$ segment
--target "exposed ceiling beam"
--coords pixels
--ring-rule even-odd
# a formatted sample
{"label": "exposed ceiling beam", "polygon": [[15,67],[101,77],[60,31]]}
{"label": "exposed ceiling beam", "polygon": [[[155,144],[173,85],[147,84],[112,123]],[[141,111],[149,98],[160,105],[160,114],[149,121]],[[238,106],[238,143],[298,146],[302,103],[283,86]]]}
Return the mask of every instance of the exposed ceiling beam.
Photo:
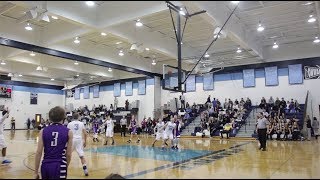
{"label": "exposed ceiling beam", "polygon": [[317,16],[318,29],[318,33],[320,33],[320,5],[319,1],[315,1],[316,10]]}
{"label": "exposed ceiling beam", "polygon": [[[252,49],[256,55],[258,55],[262,60],[263,58],[262,47],[261,43],[256,41],[256,37],[251,33],[247,31],[246,30],[244,25],[238,21],[233,17],[232,16],[226,26],[225,31],[226,31],[228,32],[228,36],[234,41],[241,45],[241,47],[245,48],[246,49]],[[199,1],[194,3],[199,6],[202,9],[207,10],[208,15],[211,16],[212,20],[216,22],[221,25],[224,23],[231,12],[227,6],[223,2]]]}
{"label": "exposed ceiling beam", "polygon": [[0,14],[3,14],[15,7],[16,5],[10,2],[7,2],[6,4],[0,7]]}

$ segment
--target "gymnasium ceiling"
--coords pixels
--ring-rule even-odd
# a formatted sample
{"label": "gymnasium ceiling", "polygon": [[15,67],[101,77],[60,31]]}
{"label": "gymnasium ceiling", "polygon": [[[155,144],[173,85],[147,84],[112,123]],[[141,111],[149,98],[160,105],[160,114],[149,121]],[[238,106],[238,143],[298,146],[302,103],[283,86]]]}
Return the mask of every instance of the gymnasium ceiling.
{"label": "gymnasium ceiling", "polygon": [[[162,74],[162,64],[177,66],[177,52],[175,36],[169,11],[165,1],[96,1],[94,6],[90,7],[83,1],[0,1],[0,37],[8,38],[14,40],[93,58],[138,69]],[[225,28],[226,37],[218,39],[214,45],[207,51],[210,57],[203,59],[197,67],[195,72],[205,72],[215,67],[223,67],[313,57],[320,56],[320,45],[312,42],[319,33],[320,5],[319,1],[240,1],[239,5],[234,14],[230,19]],[[30,56],[28,51],[1,46],[0,51],[0,59],[5,61],[7,65],[0,65],[0,73],[5,74],[12,72],[16,76],[12,79],[63,85],[65,82],[71,83],[92,82],[143,76],[115,69],[110,73],[106,67],[81,63],[76,66],[72,60],[45,55]],[[208,12],[190,18],[186,26],[183,38],[182,51],[183,65],[184,69],[190,70],[209,45],[213,38],[215,28],[221,27],[235,6],[231,1],[171,1],[176,5],[186,7],[190,14],[203,10]],[[50,22],[28,16],[30,10],[36,11],[38,15],[47,12]],[[265,28],[261,33],[257,31],[259,20]],[[314,15],[316,21],[312,23],[307,22],[310,14]],[[38,65],[45,67],[48,71],[35,71]],[[133,43],[137,44],[139,51],[129,49]],[[33,27],[32,31],[24,30],[28,22]],[[135,26],[137,18],[143,23],[142,27]],[[273,49],[272,46],[275,41],[279,44],[279,49]],[[75,37],[79,37],[80,43],[76,45],[73,41]],[[118,56],[120,49],[124,51],[124,56]],[[237,48],[242,49],[241,53],[236,52]],[[154,59],[157,65],[151,64]],[[177,15],[173,13],[173,20]],[[59,19],[52,19],[54,15]],[[24,74],[20,78],[18,74]],[[49,81],[52,77],[55,81]],[[105,35],[101,35],[102,31]]]}

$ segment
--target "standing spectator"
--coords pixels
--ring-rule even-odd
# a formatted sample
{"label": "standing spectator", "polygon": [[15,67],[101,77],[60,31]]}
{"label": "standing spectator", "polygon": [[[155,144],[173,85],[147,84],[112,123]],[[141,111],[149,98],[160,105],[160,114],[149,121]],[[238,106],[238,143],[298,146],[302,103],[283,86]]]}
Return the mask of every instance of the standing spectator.
{"label": "standing spectator", "polygon": [[124,115],[120,121],[121,129],[121,137],[123,133],[124,138],[125,137],[127,136],[125,136],[127,125],[127,119],[125,117]]}
{"label": "standing spectator", "polygon": [[268,101],[268,109],[267,110],[269,111],[273,109],[274,104],[274,100],[272,96],[271,95]]}
{"label": "standing spectator", "polygon": [[311,124],[311,120],[309,116],[308,114],[306,123],[307,127],[307,140],[310,141],[311,139],[311,128],[312,128]]}
{"label": "standing spectator", "polygon": [[109,111],[112,112],[114,109],[113,105],[111,104],[110,103],[110,107]]}
{"label": "standing spectator", "polygon": [[11,122],[11,130],[15,130],[15,121],[14,117],[12,117]]}
{"label": "standing spectator", "polygon": [[279,105],[280,113],[281,114],[285,112],[285,109],[287,105],[285,100],[284,99],[283,97],[282,100],[280,102],[280,107]]}
{"label": "standing spectator", "polygon": [[319,134],[319,120],[318,122],[316,117],[314,117],[313,121],[312,126],[314,133],[315,139],[317,139]]}
{"label": "standing spectator", "polygon": [[189,108],[190,106],[188,102],[186,102],[186,108]]}
{"label": "standing spectator", "polygon": [[185,97],[183,93],[183,91],[181,97],[180,95],[181,108],[185,109]]}
{"label": "standing spectator", "polygon": [[217,109],[217,102],[215,98],[214,97],[212,103],[213,111],[216,111]]}
{"label": "standing spectator", "polygon": [[29,117],[27,120],[27,124],[26,122],[27,126],[28,131],[30,129],[31,121]]}
{"label": "standing spectator", "polygon": [[35,128],[35,119],[32,119],[31,123],[33,127],[34,130]]}
{"label": "standing spectator", "polygon": [[129,108],[129,105],[128,98],[125,102],[125,108],[127,112]]}
{"label": "standing spectator", "polygon": [[257,127],[258,137],[260,143],[260,147],[259,150],[262,149],[262,151],[266,151],[266,147],[267,131],[268,120],[264,117],[262,113],[260,113],[258,117],[257,123]]}

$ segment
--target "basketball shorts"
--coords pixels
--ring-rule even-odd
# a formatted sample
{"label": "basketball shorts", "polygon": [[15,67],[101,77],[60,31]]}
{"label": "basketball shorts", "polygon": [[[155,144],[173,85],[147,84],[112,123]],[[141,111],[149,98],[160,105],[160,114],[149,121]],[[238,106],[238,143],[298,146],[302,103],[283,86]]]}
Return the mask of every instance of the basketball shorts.
{"label": "basketball shorts", "polygon": [[78,152],[79,157],[83,157],[84,156],[83,145],[83,140],[81,139],[73,139],[73,151],[76,150],[77,154]]}
{"label": "basketball shorts", "polygon": [[43,162],[41,166],[41,175],[42,179],[66,179],[67,177],[67,168],[65,163],[59,162]]}
{"label": "basketball shorts", "polygon": [[163,132],[161,133],[157,132],[156,135],[156,140],[164,139],[164,133]]}
{"label": "basketball shorts", "polygon": [[167,133],[166,131],[164,134],[164,139],[168,139],[173,140],[173,133],[171,132]]}
{"label": "basketball shorts", "polygon": [[113,137],[113,130],[109,129],[106,129],[106,137]]}
{"label": "basketball shorts", "polygon": [[0,135],[0,148],[6,148],[7,146],[5,140],[4,135]]}

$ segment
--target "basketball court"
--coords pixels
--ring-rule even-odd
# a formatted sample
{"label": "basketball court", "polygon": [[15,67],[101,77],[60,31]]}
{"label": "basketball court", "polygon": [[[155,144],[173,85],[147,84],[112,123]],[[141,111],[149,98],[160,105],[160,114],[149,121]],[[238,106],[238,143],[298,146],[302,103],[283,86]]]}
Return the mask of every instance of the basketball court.
{"label": "basketball court", "polygon": [[[100,142],[95,144],[91,140],[91,138],[88,139],[88,147],[84,149],[88,164],[90,176],[86,178],[81,170],[80,160],[75,152],[72,155],[72,160],[70,164],[68,178],[73,179],[93,178],[98,179],[104,178],[111,173],[118,173],[126,178],[139,179],[150,178],[165,179],[170,178],[174,179],[185,178],[256,178],[293,178],[310,179],[319,177],[319,157],[317,153],[320,144],[313,142],[284,142],[278,141],[268,142],[268,153],[262,152],[257,150],[258,146],[256,141],[239,139],[221,140],[217,138],[210,139],[188,138],[181,139],[181,148],[177,151],[170,150],[160,151],[159,141],[153,149],[150,145],[154,139],[145,137],[139,145],[126,143],[126,139],[117,134],[115,139],[116,143],[115,146],[104,146],[100,135]],[[34,160],[34,153],[36,149],[37,132],[20,130],[14,133],[6,132],[6,137],[8,140],[9,156],[13,162],[10,166],[1,166],[0,177],[9,179],[14,178],[33,178]]]}
{"label": "basketball court", "polygon": [[[315,139],[318,127],[307,125],[308,119],[320,119],[320,100],[319,96],[320,80],[320,3],[316,1],[223,1],[219,2],[201,1],[127,1],[123,2],[109,1],[1,1],[0,9],[0,112],[10,108],[10,115],[3,123],[5,139],[7,143],[7,158],[11,160],[12,164],[0,166],[0,179],[33,178],[35,167],[35,153],[37,148],[39,128],[49,124],[49,110],[58,105],[66,110],[66,122],[71,121],[73,113],[78,112],[89,133],[84,153],[90,176],[84,176],[81,162],[77,154],[73,152],[67,179],[103,179],[112,174],[118,174],[127,179],[179,179],[252,178],[263,179],[294,178],[313,179],[320,178],[319,140]],[[267,140],[267,151],[260,151],[256,128],[257,116],[270,110],[279,116],[279,129],[282,122],[283,133],[275,140]],[[170,146],[163,148],[160,140],[152,147],[155,136],[154,126],[160,118],[170,120],[172,114],[179,115],[181,126],[177,127],[181,134],[177,150]],[[99,142],[93,142],[92,123],[102,123],[107,114],[113,116],[115,145],[105,145],[105,134],[98,134]],[[142,123],[150,117],[150,136],[146,132],[139,134],[141,142],[137,143],[135,138],[129,141],[129,124],[134,114],[138,128],[144,129]],[[293,133],[284,142],[284,124],[288,125],[292,118],[299,126],[299,141],[292,141]],[[226,124],[232,124],[230,138],[219,138]],[[202,117],[204,111],[219,124],[214,128],[209,127],[209,121]],[[128,120],[125,126],[127,137],[121,137],[122,119]],[[277,98],[284,100],[284,105],[273,102]],[[261,97],[272,100],[266,102],[265,108]],[[213,108],[218,101],[220,105],[217,109]],[[251,104],[246,107],[247,98]],[[98,126],[99,131],[105,128]],[[208,121],[206,129],[204,121]]]}

